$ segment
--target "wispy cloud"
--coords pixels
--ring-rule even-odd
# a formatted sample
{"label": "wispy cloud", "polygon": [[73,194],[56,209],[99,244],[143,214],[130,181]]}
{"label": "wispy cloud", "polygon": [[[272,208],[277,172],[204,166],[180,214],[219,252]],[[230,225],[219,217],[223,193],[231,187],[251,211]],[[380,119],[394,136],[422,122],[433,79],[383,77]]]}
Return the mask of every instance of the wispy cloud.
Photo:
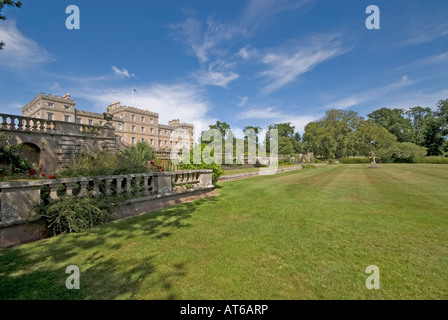
{"label": "wispy cloud", "polygon": [[350,48],[344,48],[337,34],[323,35],[312,37],[307,44],[290,47],[282,47],[271,50],[265,54],[262,62],[270,66],[270,68],[260,73],[262,75],[267,77],[270,82],[262,91],[263,94],[268,94],[279,89],[295,80],[301,75],[308,72],[323,62],[347,52]]}
{"label": "wispy cloud", "polygon": [[391,84],[377,88],[349,95],[339,99],[335,99],[335,101],[328,104],[323,109],[346,109],[352,107],[357,106],[363,103],[378,100],[384,98],[386,95],[399,89],[416,83],[416,80],[410,80],[405,74],[401,79]]}
{"label": "wispy cloud", "polygon": [[53,60],[55,59],[51,55],[35,41],[26,37],[17,27],[16,21],[7,21],[0,24],[0,39],[5,42],[5,46],[1,53],[0,67],[5,68],[24,71],[23,70],[38,66]]}
{"label": "wispy cloud", "polygon": [[268,17],[272,16],[281,12],[293,10],[297,9],[314,2],[314,0],[250,0],[247,5],[240,19],[239,24],[240,28],[245,31],[246,34],[251,34],[255,32],[262,24]]}
{"label": "wispy cloud", "polygon": [[238,107],[243,107],[246,103],[248,101],[248,97],[246,96],[242,97],[239,97],[240,101],[240,104],[239,102]]}
{"label": "wispy cloud", "polygon": [[115,75],[121,76],[129,78],[131,77],[135,77],[134,73],[130,74],[127,69],[123,68],[124,69],[120,69],[115,66],[112,66],[112,69]]}

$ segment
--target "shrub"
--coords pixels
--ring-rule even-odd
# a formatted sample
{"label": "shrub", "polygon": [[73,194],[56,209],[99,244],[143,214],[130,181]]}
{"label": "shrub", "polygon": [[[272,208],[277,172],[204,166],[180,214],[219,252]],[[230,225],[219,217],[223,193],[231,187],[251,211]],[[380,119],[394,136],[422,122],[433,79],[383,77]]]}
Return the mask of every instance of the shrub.
{"label": "shrub", "polygon": [[19,154],[21,150],[28,147],[21,145],[10,145],[6,136],[3,132],[0,136],[0,176],[7,176],[24,173],[29,171],[32,167],[31,163],[26,159]]}
{"label": "shrub", "polygon": [[412,163],[417,158],[421,158],[425,156],[427,152],[426,148],[417,145],[409,142],[405,142],[401,143],[396,143],[390,147],[385,149],[381,149],[377,151],[377,157],[381,158],[381,162],[405,162]]}
{"label": "shrub", "polygon": [[[224,174],[224,170],[222,169],[221,165],[216,163],[213,161],[214,151],[208,146],[203,142],[200,147],[199,145],[194,146],[189,155],[184,156],[188,159],[189,158],[190,164],[186,163],[181,163],[177,166],[179,170],[186,170],[207,169],[212,169],[212,183],[215,185],[219,178]],[[194,162],[199,162],[199,159],[194,159],[194,154],[195,156],[194,150],[196,149],[198,155],[200,155],[200,163],[194,164]],[[210,158],[204,159],[204,155],[210,154]],[[197,149],[200,148],[201,152]]]}
{"label": "shrub", "polygon": [[36,208],[34,212],[37,214],[33,217],[33,221],[38,224],[45,225],[51,235],[56,235],[64,233],[81,232],[108,221],[111,219],[113,205],[104,199],[68,197],[64,197],[59,201],[49,205],[42,205]]}
{"label": "shrub", "polygon": [[414,162],[416,163],[420,163],[437,164],[448,164],[448,158],[441,156],[428,156],[430,157],[426,157],[418,158],[414,159]]}
{"label": "shrub", "polygon": [[305,170],[313,169],[317,169],[317,166],[311,165],[306,165],[302,166],[302,169]]}

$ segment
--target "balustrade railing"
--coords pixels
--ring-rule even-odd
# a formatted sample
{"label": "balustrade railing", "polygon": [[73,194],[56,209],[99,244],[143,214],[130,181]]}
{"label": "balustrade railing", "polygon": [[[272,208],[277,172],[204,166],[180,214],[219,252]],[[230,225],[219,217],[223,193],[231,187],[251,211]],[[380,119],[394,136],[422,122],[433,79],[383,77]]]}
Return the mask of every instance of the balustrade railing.
{"label": "balustrade railing", "polygon": [[92,125],[81,124],[70,122],[59,121],[15,115],[5,114],[0,114],[0,130],[34,132],[51,133],[70,134],[93,135],[99,135],[103,127]]}
{"label": "balustrade railing", "polygon": [[0,227],[16,223],[25,220],[25,217],[32,208],[42,203],[52,203],[65,196],[76,197],[124,196],[128,198],[138,198],[150,196],[162,196],[168,194],[183,192],[189,189],[208,188],[213,188],[212,181],[212,170],[189,170],[169,172],[158,172],[131,174],[84,177],[20,181],[0,182]]}

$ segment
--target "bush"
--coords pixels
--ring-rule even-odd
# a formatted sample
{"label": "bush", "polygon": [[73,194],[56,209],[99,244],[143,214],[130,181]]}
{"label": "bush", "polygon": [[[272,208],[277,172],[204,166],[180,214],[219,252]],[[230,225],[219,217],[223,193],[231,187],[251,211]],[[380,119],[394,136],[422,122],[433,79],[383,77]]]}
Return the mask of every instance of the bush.
{"label": "bush", "polygon": [[19,174],[24,173],[33,168],[32,167],[31,163],[20,155],[21,150],[28,147],[21,145],[9,145],[6,135],[3,132],[0,136],[0,176],[10,176],[15,174]]}
{"label": "bush", "polygon": [[416,163],[420,163],[437,164],[448,164],[448,158],[441,156],[428,156],[430,157],[426,157],[418,158],[414,159],[414,162]]}
{"label": "bush", "polygon": [[38,224],[45,225],[51,235],[56,235],[64,233],[81,232],[111,220],[113,205],[105,199],[68,197],[64,197],[59,201],[49,205],[41,205],[34,210],[36,214],[33,218],[33,222]]}
{"label": "bush", "polygon": [[382,149],[378,150],[377,155],[381,160],[381,162],[401,162],[410,163],[414,162],[414,159],[421,158],[425,156],[427,152],[426,148],[417,145],[409,142],[404,142],[402,143],[396,143],[390,147],[386,149]]}
{"label": "bush", "polygon": [[313,169],[317,169],[317,166],[311,165],[306,165],[302,166],[302,169],[305,170]]}
{"label": "bush", "polygon": [[[215,185],[219,178],[224,174],[224,170],[222,169],[221,165],[216,163],[213,161],[214,151],[203,142],[200,147],[199,145],[194,146],[189,155],[187,154],[183,157],[186,157],[183,162],[189,158],[190,164],[186,163],[181,163],[177,166],[179,170],[187,170],[208,169],[212,169],[212,183]],[[193,162],[199,162],[199,159],[194,159],[194,150],[196,149],[198,155],[200,155],[200,163],[196,164]],[[204,160],[204,154],[210,154],[210,158]],[[211,164],[207,164],[206,162],[212,162]],[[200,148],[201,152],[197,149]],[[206,151],[206,153],[203,152]]]}

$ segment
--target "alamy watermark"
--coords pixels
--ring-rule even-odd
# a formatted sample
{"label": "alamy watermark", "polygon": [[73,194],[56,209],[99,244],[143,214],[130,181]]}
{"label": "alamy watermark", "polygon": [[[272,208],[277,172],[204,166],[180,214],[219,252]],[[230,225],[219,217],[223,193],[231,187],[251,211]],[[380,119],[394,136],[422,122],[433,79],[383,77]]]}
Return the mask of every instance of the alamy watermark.
{"label": "alamy watermark", "polygon": [[366,288],[370,290],[373,289],[380,289],[380,271],[378,267],[374,265],[371,265],[367,267],[365,273],[370,275],[366,280]]}
{"label": "alamy watermark", "polygon": [[194,135],[194,141],[198,141],[201,143],[191,146],[189,133],[187,129],[178,128],[172,131],[170,137],[170,145],[172,145],[170,153],[170,160],[175,164],[221,164],[234,165],[251,164],[260,166],[260,174],[267,175],[276,173],[278,168],[278,129],[262,130],[256,132],[252,129],[244,130],[244,139],[237,139],[232,130],[226,130],[222,132],[216,129],[209,129],[201,132],[201,121],[195,121],[193,125],[195,133],[201,133],[199,137]]}
{"label": "alamy watermark", "polygon": [[80,271],[78,266],[74,265],[68,265],[66,269],[66,273],[70,274],[71,275],[67,277],[65,285],[66,285],[66,288],[70,290],[75,289],[80,289]]}

